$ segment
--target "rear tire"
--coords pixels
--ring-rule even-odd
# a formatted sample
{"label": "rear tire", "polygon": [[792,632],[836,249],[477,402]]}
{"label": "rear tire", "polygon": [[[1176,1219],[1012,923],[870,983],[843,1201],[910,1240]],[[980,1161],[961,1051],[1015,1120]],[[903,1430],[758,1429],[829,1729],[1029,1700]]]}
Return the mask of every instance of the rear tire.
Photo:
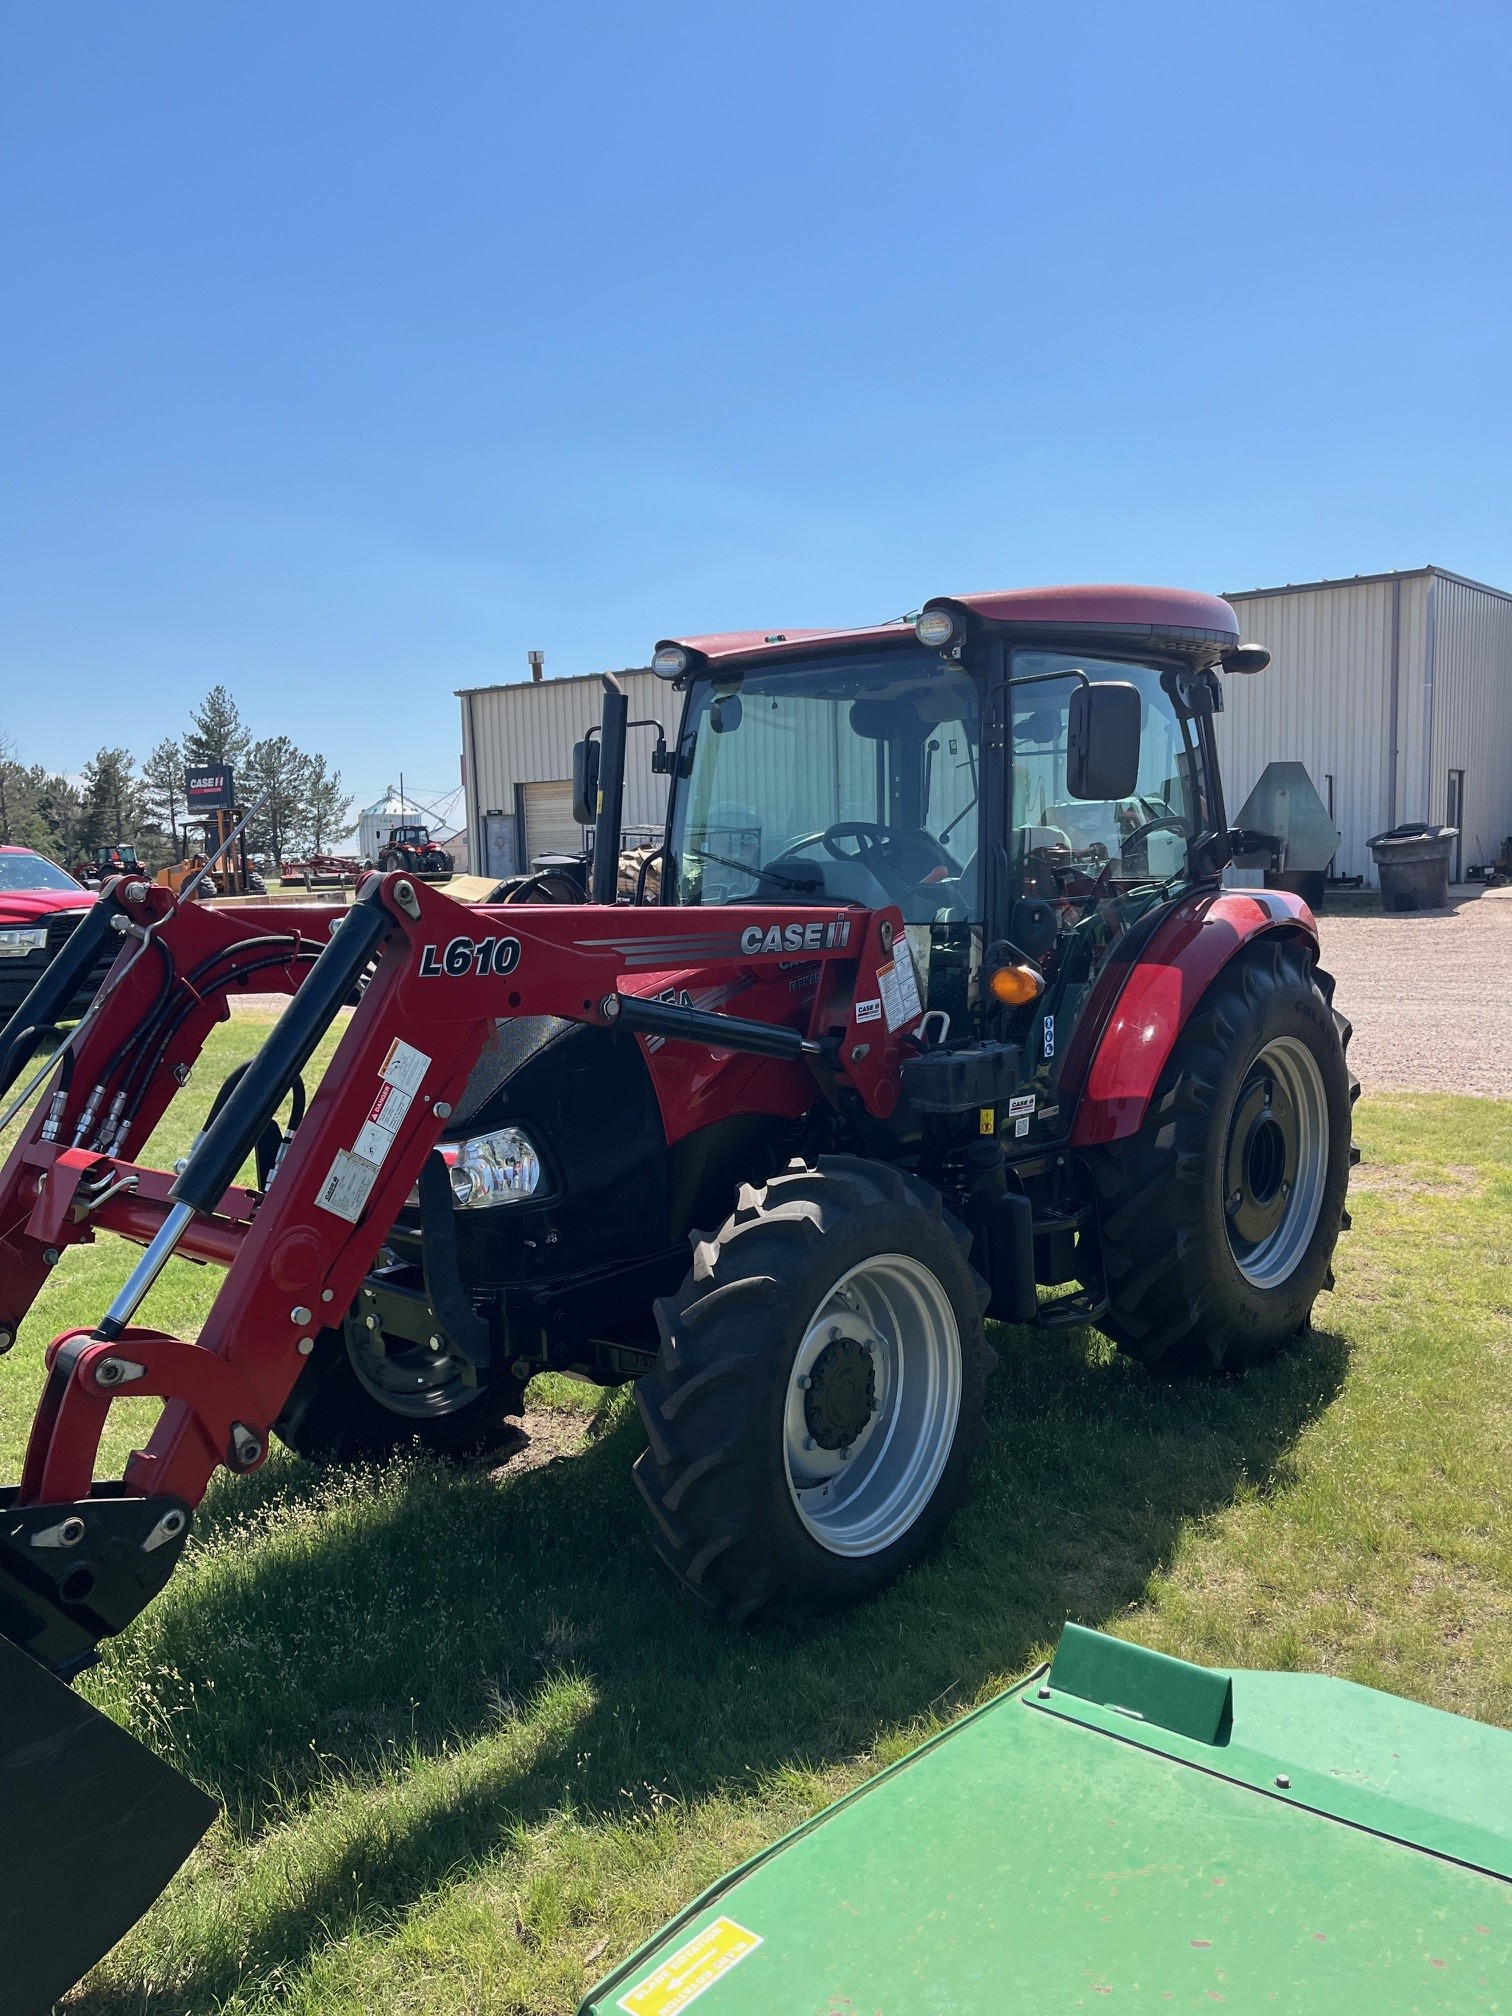
{"label": "rear tire", "polygon": [[762,1188],[742,1188],[737,1208],[715,1237],[697,1243],[693,1267],[680,1292],[656,1305],[662,1340],[657,1369],[640,1380],[636,1396],[650,1443],[634,1471],[654,1518],[654,1544],[667,1566],[699,1599],[728,1620],[824,1614],[876,1593],[933,1548],[966,1491],[969,1461],[981,1437],[985,1379],[993,1357],[982,1335],[988,1288],[965,1257],[970,1238],[924,1181],[886,1165],[839,1155],[793,1165]]}
{"label": "rear tire", "polygon": [[1125,1353],[1165,1372],[1242,1371],[1269,1358],[1305,1325],[1317,1295],[1332,1284],[1331,1257],[1345,1214],[1351,1147],[1351,1109],[1359,1089],[1345,1058],[1350,1026],[1331,1007],[1332,980],[1315,972],[1297,942],[1272,939],[1240,955],[1212,984],[1175,1044],[1139,1133],[1087,1156],[1098,1197],[1101,1270],[1111,1308],[1099,1325]]}

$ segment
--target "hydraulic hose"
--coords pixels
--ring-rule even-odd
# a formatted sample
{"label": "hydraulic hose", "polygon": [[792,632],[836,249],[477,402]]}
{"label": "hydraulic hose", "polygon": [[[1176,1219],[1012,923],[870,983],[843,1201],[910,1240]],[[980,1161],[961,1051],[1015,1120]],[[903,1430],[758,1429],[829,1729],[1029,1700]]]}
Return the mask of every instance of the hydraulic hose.
{"label": "hydraulic hose", "polygon": [[373,897],[360,897],[331,937],[265,1043],[194,1150],[169,1195],[200,1212],[211,1212],[235,1177],[268,1120],[287,1093],[390,928],[390,917],[378,902],[376,885]]}
{"label": "hydraulic hose", "polygon": [[[163,996],[147,1019],[133,1048],[133,1059],[123,1083],[121,1112],[112,1130],[112,1137],[122,1138],[139,1109],[177,1033],[202,998],[262,970],[318,957],[314,945],[294,934],[249,938],[220,949],[185,976],[184,987],[186,998],[175,1007],[163,1008]],[[291,949],[248,961],[206,984],[206,978],[216,966],[244,951],[273,945],[286,946]]]}

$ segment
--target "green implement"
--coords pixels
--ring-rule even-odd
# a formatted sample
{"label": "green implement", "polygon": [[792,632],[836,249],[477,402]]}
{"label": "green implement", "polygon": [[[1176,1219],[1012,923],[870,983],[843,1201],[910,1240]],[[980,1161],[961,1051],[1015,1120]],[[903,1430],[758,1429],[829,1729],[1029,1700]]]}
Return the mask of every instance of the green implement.
{"label": "green implement", "polygon": [[1205,1669],[1067,1624],[1052,1667],[1009,1690],[717,1883],[590,1994],[581,2016],[745,2016],[1041,2016],[1074,2009],[1281,2011],[1300,2016],[1512,2011],[1512,1734],[1347,1682],[1315,1675]]}

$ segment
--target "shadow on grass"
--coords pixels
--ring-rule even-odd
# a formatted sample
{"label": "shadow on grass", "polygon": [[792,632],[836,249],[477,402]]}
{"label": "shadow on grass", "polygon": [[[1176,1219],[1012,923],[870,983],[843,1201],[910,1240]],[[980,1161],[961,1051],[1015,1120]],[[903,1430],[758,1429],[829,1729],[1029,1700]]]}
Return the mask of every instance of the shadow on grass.
{"label": "shadow on grass", "polygon": [[414,1463],[335,1492],[298,1467],[255,1488],[239,1535],[233,1491],[216,1498],[203,1565],[161,1600],[122,1648],[113,1709],[225,1802],[233,1828],[245,1835],[305,1810],[334,1786],[374,1787],[389,1759],[451,1752],[536,1714],[553,1670],[575,1675],[580,1702],[569,1729],[497,1751],[471,1776],[457,1772],[422,1800],[389,1800],[382,1823],[322,1859],[223,1949],[212,1939],[170,1990],[85,1991],[77,2009],[177,2016],[212,2010],[241,1982],[292,1973],[342,1931],[393,1921],[436,1886],[564,1807],[587,1821],[631,1818],[662,1800],[754,1786],[783,1766],[825,1767],[932,1713],[949,1715],[994,1679],[1027,1669],[1069,1616],[1093,1625],[1116,1619],[1170,1560],[1182,1531],[1245,1493],[1284,1485],[1295,1439],[1340,1390],[1348,1351],[1338,1336],[1315,1332],[1291,1355],[1240,1383],[1167,1385],[1088,1344],[1003,1330],[971,1505],[955,1521],[941,1555],[873,1604],[806,1633],[735,1632],[706,1619],[655,1566],[628,1468],[643,1439],[632,1411],[615,1408],[606,1431],[576,1458],[502,1482]]}

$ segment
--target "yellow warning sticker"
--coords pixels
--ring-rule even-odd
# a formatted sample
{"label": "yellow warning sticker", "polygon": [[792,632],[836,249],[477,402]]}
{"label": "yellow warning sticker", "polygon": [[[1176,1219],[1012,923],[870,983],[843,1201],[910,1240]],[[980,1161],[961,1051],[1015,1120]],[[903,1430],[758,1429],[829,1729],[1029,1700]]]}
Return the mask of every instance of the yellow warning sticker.
{"label": "yellow warning sticker", "polygon": [[618,2006],[632,2016],[673,2016],[689,2007],[695,1999],[763,1942],[761,1937],[723,1916],[703,1930],[618,2001]]}

